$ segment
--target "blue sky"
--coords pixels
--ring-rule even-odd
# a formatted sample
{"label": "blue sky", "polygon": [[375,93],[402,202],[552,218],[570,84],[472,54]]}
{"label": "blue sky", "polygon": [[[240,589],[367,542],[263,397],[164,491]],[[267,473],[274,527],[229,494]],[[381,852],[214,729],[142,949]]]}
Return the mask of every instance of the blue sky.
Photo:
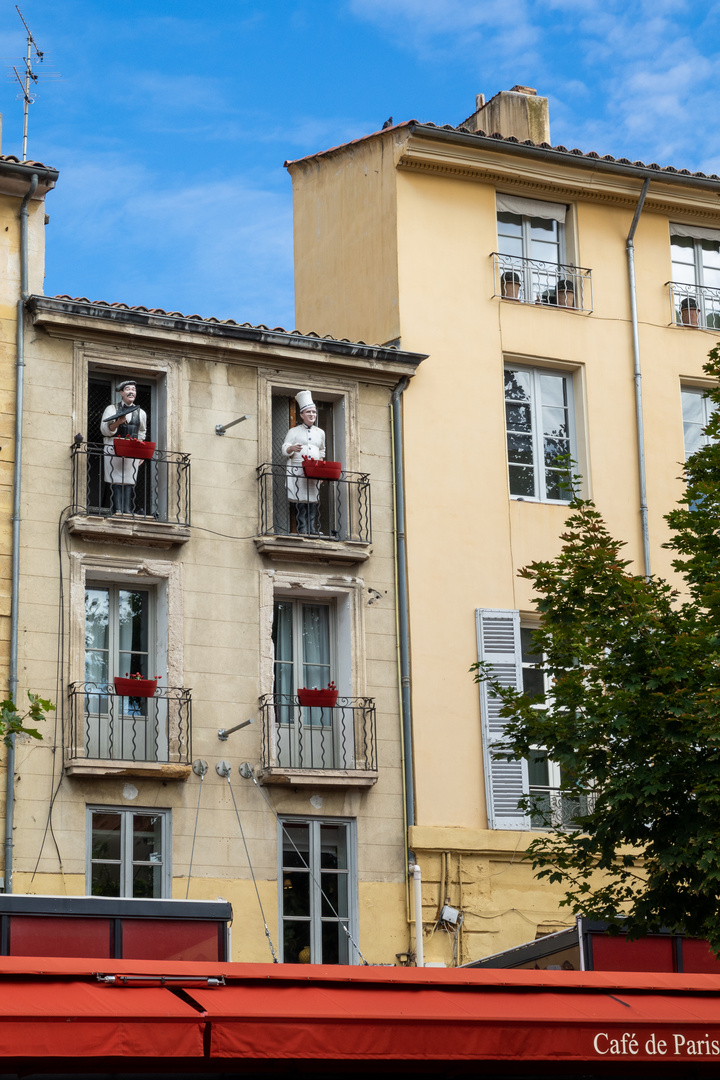
{"label": "blue sky", "polygon": [[[291,184],[283,162],[377,130],[387,117],[457,124],[472,111],[476,92],[490,96],[519,82],[549,97],[553,143],[720,174],[720,125],[716,119],[720,68],[720,3],[690,3],[683,0],[513,0],[215,0],[210,4],[177,0],[22,0],[20,7],[46,57],[45,65],[63,78],[41,80],[31,109],[28,156],[60,169],[58,187],[48,196],[46,291],[293,328]],[[21,154],[22,110],[12,78],[2,81],[3,154]],[[0,0],[4,69],[24,54],[24,31],[11,2]]]}

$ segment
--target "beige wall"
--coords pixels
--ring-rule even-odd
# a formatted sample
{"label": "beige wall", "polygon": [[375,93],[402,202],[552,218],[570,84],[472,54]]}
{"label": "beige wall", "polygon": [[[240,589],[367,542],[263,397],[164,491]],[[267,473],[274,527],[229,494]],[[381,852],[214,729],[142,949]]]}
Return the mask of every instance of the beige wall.
{"label": "beige wall", "polygon": [[[214,768],[222,758],[232,763],[231,781],[270,930],[278,948],[277,824],[254,783],[238,776],[241,762],[262,766],[259,695],[273,690],[270,639],[272,582],[282,577],[290,588],[309,584],[353,592],[358,610],[353,643],[353,691],[376,699],[379,773],[373,787],[360,790],[349,779],[336,785],[267,785],[264,790],[276,813],[356,820],[360,950],[370,962],[390,963],[408,946],[401,753],[396,649],[392,479],[389,399],[400,372],[396,365],[337,359],[316,350],[259,348],[255,343],[209,343],[199,334],[98,325],[71,315],[37,322],[28,344],[23,501],[20,631],[20,685],[59,702],[57,728],[51,718],[41,744],[19,739],[15,845],[15,892],[85,894],[86,806],[172,809],[172,894],[184,899],[199,796],[200,802],[190,898],[224,898],[234,903],[233,960],[270,960],[230,787]],[[83,572],[138,572],[167,580],[172,618],[170,669],[193,694],[193,759],[205,759],[210,767],[202,785],[195,774],[184,780],[124,774],[62,777],[63,733],[70,720],[64,684],[83,678]],[[157,372],[165,378],[170,412],[168,446],[191,454],[193,531],[187,544],[166,548],[85,539],[63,531],[58,559],[58,522],[71,501],[70,445],[76,432],[85,432],[84,386],[89,364],[120,373]],[[345,567],[302,560],[276,562],[256,551],[259,505],[256,467],[266,458],[268,382],[299,389],[306,385],[348,395],[348,458],[371,478],[373,541],[367,561]],[[59,568],[63,573],[65,667],[58,667]],[[220,743],[216,732],[250,717],[257,722]],[[219,438],[214,428],[245,413],[251,418]],[[48,834],[43,842],[51,793],[56,792],[51,819],[58,848]]]}
{"label": "beige wall", "polygon": [[[423,871],[427,958],[452,962],[452,943],[444,930],[432,931],[443,892],[466,913],[457,956],[465,960],[494,952],[571,922],[556,888],[537,883],[521,854],[531,834],[487,830],[478,693],[467,668],[477,659],[475,608],[509,608],[532,613],[531,585],[516,576],[520,566],[555,555],[565,515],[563,506],[509,500],[503,395],[503,362],[509,359],[573,373],[579,466],[587,494],[595,499],[613,533],[624,540],[635,570],[642,573],[642,545],[626,238],[640,191],[640,181],[522,159],[467,144],[447,144],[395,133],[397,238],[397,305],[402,347],[430,354],[404,396],[404,421],[416,801],[416,823],[409,840]],[[671,277],[668,221],[693,221],[720,229],[715,194],[654,182],[635,239],[652,571],[670,575],[671,554],[660,547],[669,535],[663,518],[680,494],[680,463],[684,457],[680,382],[702,383],[702,365],[716,338],[712,332],[673,326],[666,283]],[[495,190],[569,204],[568,245],[574,264],[592,269],[594,306],[590,314],[494,298],[492,252],[497,250]],[[373,288],[350,290],[350,269],[336,261],[332,275],[322,273],[346,220],[328,212],[308,228],[309,210],[328,203],[328,189],[348,192],[354,167],[347,149],[292,170],[296,213],[296,265],[304,284],[297,297],[297,323],[313,318],[318,332],[354,333],[373,341],[386,326],[373,301]],[[369,248],[385,239],[372,191],[356,189],[356,202],[343,208]],[[392,145],[388,133],[365,142],[363,155],[371,157],[370,143],[384,144],[386,161]]]}

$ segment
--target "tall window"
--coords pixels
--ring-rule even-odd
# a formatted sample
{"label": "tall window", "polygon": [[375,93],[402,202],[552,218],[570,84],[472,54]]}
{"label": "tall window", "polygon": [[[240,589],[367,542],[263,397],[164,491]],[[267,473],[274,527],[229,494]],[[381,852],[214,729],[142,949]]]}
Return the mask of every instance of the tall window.
{"label": "tall window", "polygon": [[171,812],[167,810],[124,810],[88,807],[88,846],[86,876],[87,895],[135,898],[161,898],[170,896],[170,840]]}
{"label": "tall window", "polygon": [[716,239],[710,238],[716,230],[703,230],[709,235],[702,237],[673,234],[673,230],[683,227],[671,225],[671,244],[672,280],[679,286],[673,289],[675,304],[675,321],[687,325],[697,325],[720,329],[720,230]]}
{"label": "tall window", "polygon": [[575,456],[573,421],[572,378],[566,374],[557,374],[545,369],[507,366],[505,370],[505,402],[510,494],[515,497],[552,502],[569,502],[572,496],[568,483],[569,478],[568,465],[560,459]]}
{"label": "tall window", "polygon": [[293,696],[299,688],[325,688],[332,679],[332,605],[312,600],[306,601],[284,599],[275,601],[272,637],[275,661],[274,670],[274,693]]}
{"label": "tall window", "polygon": [[710,441],[704,433],[704,430],[715,408],[714,404],[706,395],[705,391],[700,388],[683,387],[681,391],[684,441],[685,455],[686,459]]}
{"label": "tall window", "polygon": [[119,585],[98,585],[86,586],[85,625],[85,680],[99,685],[111,683],[114,676],[139,673],[143,678],[156,676],[155,663],[151,630],[154,595],[152,590],[131,588]]}
{"label": "tall window", "polygon": [[279,877],[280,915],[282,930],[282,958],[284,962],[300,963],[344,964],[358,962],[344,928],[357,940],[357,875],[355,867],[355,842],[354,821],[314,819],[286,819],[281,822],[280,840],[281,864]]}
{"label": "tall window", "polygon": [[576,282],[573,268],[565,264],[564,249],[566,206],[497,193],[497,229],[501,295],[531,303],[544,303],[572,307],[583,305],[575,301]]}

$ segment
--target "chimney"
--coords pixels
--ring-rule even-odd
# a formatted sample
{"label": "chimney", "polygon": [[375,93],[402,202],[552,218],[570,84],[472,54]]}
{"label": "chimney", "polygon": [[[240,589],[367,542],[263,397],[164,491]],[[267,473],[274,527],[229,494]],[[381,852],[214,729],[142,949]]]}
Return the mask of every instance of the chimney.
{"label": "chimney", "polygon": [[544,97],[538,97],[535,88],[516,85],[509,91],[501,91],[486,103],[482,94],[476,96],[476,110],[462,125],[473,131],[483,130],[488,134],[498,133],[507,138],[513,136],[520,141],[530,140],[534,143],[550,142],[548,99]]}

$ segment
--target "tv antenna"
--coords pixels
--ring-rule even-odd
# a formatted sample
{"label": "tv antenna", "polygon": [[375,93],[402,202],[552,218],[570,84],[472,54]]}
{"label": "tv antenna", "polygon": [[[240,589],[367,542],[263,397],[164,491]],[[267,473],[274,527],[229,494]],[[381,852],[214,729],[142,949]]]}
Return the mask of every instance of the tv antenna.
{"label": "tv antenna", "polygon": [[23,101],[24,105],[24,112],[22,158],[23,163],[27,160],[27,146],[29,107],[34,101],[36,96],[31,90],[31,84],[37,85],[40,77],[60,78],[60,73],[52,71],[46,71],[39,73],[33,70],[33,61],[42,64],[46,55],[40,50],[24,17],[16,4],[16,10],[27,32],[27,46],[24,60],[25,70],[23,78],[15,65],[13,65],[13,72],[21,88]]}

